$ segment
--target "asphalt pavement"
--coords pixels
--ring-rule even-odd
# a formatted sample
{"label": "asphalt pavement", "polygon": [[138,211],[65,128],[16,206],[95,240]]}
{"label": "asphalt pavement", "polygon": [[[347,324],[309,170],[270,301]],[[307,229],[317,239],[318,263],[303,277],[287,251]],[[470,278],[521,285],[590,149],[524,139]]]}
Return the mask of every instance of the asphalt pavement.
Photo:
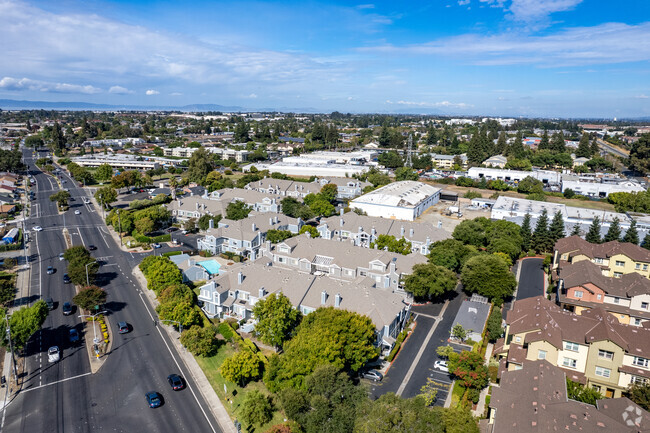
{"label": "asphalt pavement", "polygon": [[544,295],[545,293],[545,274],[543,268],[543,258],[532,257],[523,259],[519,262],[519,266],[521,266],[516,297],[517,300]]}
{"label": "asphalt pavement", "polygon": [[[44,228],[42,232],[31,232],[31,281],[28,296],[31,301],[50,296],[59,304],[47,318],[42,330],[32,337],[25,350],[25,374],[23,389],[6,408],[0,430],[10,432],[94,432],[102,430],[120,432],[152,431],[163,432],[221,432],[220,428],[210,412],[204,409],[208,406],[174,351],[168,336],[156,329],[153,320],[155,313],[145,301],[138,285],[130,272],[139,260],[136,256],[121,251],[92,207],[83,203],[82,198],[87,193],[65,174],[66,184],[75,200],[64,216],[58,214],[55,204],[49,200],[49,195],[60,190],[53,177],[37,172],[36,199],[31,202],[32,216],[28,222],[28,228],[38,225]],[[83,337],[76,345],[68,343],[68,333],[72,327],[83,330],[78,310],[68,317],[61,314],[61,305],[75,294],[72,284],[64,284],[62,278],[67,262],[58,260],[58,254],[66,249],[62,234],[64,225],[69,230],[74,246],[94,244],[98,249],[91,254],[103,263],[96,282],[108,292],[107,317],[113,332],[112,348],[98,372],[91,375],[89,360]],[[143,394],[152,390],[162,392],[164,405],[156,410],[148,408]],[[180,374],[187,382],[187,389],[173,393],[165,378],[172,373]],[[54,345],[62,348],[62,359],[56,363],[47,362],[47,348]],[[127,321],[132,327],[132,333],[121,335],[114,331],[117,321]],[[25,149],[26,161],[34,171],[34,160]],[[54,275],[47,275],[44,270],[50,265],[56,268]],[[81,211],[80,215],[73,214],[76,209]]]}

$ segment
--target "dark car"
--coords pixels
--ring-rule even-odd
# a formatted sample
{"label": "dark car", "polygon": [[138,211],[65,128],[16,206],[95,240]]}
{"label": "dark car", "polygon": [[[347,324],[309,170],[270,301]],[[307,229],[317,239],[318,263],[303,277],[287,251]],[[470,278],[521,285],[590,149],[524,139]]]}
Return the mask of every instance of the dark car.
{"label": "dark car", "polygon": [[94,245],[90,244],[89,246],[88,244],[88,250],[93,251],[97,249],[98,248]]}
{"label": "dark car", "polygon": [[54,302],[52,298],[50,297],[49,297],[45,299],[46,304],[49,310],[53,310],[54,308]]}
{"label": "dark car", "polygon": [[62,307],[62,311],[64,315],[71,315],[72,313],[72,304],[69,302],[65,302]]}
{"label": "dark car", "polygon": [[146,392],[145,397],[147,402],[150,408],[156,408],[161,406],[162,404],[162,397],[158,392],[154,391],[151,391],[147,393]]}
{"label": "dark car", "polygon": [[179,375],[175,374],[172,374],[167,377],[169,383],[171,387],[174,391],[182,390],[185,386],[183,380]]}
{"label": "dark car", "polygon": [[128,323],[123,321],[117,323],[118,329],[118,333],[120,334],[124,334],[129,332],[129,325],[127,324]]}
{"label": "dark car", "polygon": [[79,341],[79,332],[75,329],[70,329],[69,334],[69,341],[72,343]]}
{"label": "dark car", "polygon": [[378,371],[374,370],[368,370],[361,373],[361,377],[367,379],[377,382],[381,381],[383,379],[383,375]]}
{"label": "dark car", "polygon": [[66,272],[63,276],[63,282],[67,284],[71,282],[71,279],[67,273]]}

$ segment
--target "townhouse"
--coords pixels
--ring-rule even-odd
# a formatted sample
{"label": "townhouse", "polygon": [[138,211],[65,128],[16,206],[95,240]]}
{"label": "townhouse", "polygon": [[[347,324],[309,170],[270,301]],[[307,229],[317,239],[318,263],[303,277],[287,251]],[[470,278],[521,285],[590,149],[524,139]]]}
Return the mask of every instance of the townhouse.
{"label": "townhouse", "polygon": [[644,383],[650,380],[650,328],[622,324],[599,306],[584,311],[579,315],[567,311],[541,296],[531,298],[515,301],[511,310],[507,312],[505,336],[497,341],[494,352],[496,357],[500,360],[500,372],[522,369],[526,360],[545,360],[554,365],[563,369],[568,378],[598,391],[607,398],[618,397],[633,383]]}
{"label": "townhouse", "polygon": [[603,275],[617,278],[630,273],[637,273],[647,278],[650,278],[650,251],[634,244],[615,241],[608,242],[601,244],[592,244],[577,236],[571,236],[557,241],[554,248],[553,270],[557,269],[562,262],[576,263],[587,259],[600,267]]}
{"label": "townhouse", "polygon": [[254,259],[260,255],[258,250],[265,241],[267,232],[272,229],[277,230],[285,230],[297,234],[305,223],[299,218],[293,218],[280,214],[273,215],[269,214],[257,214],[238,221],[225,219],[220,220],[217,227],[207,229],[205,237],[197,239],[197,246],[199,250],[205,250],[214,255],[229,252]]}
{"label": "townhouse", "polygon": [[412,244],[412,251],[424,255],[428,255],[430,245],[434,242],[449,238],[450,234],[442,229],[436,228],[431,224],[404,221],[359,215],[353,212],[321,219],[317,229],[321,238],[329,240],[348,241],[356,246],[369,248],[371,244],[377,240],[378,236],[383,234],[393,236],[397,239],[403,238]]}
{"label": "townhouse", "polygon": [[566,310],[580,314],[586,309],[601,307],[618,319],[622,323],[637,326],[641,326],[650,319],[650,280],[638,273],[634,272],[615,277],[603,275],[601,267],[588,260],[572,263],[562,261],[552,276],[557,283],[558,303]]}
{"label": "townhouse", "polygon": [[[408,319],[410,312],[410,305],[404,302],[404,296],[396,293],[389,289],[379,287],[369,278],[360,277],[350,281],[334,280],[320,275],[310,274],[276,266],[267,258],[262,258],[232,268],[200,287],[198,297],[203,303],[203,309],[208,316],[224,318],[233,317],[239,320],[254,320],[253,309],[256,303],[274,293],[281,293],[289,298],[293,306],[306,315],[311,313],[322,307],[340,308],[368,316],[376,327],[376,345],[381,348],[384,354],[388,353],[394,344],[396,338]],[[243,328],[250,332],[254,324],[245,324]]]}
{"label": "townhouse", "polygon": [[337,186],[337,198],[342,199],[350,199],[362,194],[364,188],[372,184],[366,182],[362,182],[356,179],[351,178],[331,177],[316,178],[313,182],[303,182],[291,180],[268,178],[246,184],[245,189],[261,192],[270,195],[274,195],[282,197],[304,198],[308,194],[315,194],[319,193],[322,187],[328,184],[332,184]]}
{"label": "townhouse", "polygon": [[406,256],[386,251],[360,248],[346,242],[333,242],[325,239],[311,238],[307,233],[286,240],[275,245],[268,242],[260,250],[260,254],[271,259],[275,265],[316,275],[326,275],[335,279],[354,280],[360,277],[370,277],[379,288],[390,288],[394,290],[401,290],[404,276],[411,273],[414,265],[427,262],[427,258],[419,254],[411,254]]}
{"label": "townhouse", "polygon": [[192,218],[197,219],[206,214],[215,216],[218,215],[225,215],[228,204],[234,201],[241,201],[249,205],[253,211],[261,213],[279,213],[281,209],[280,202],[277,198],[268,196],[267,194],[252,190],[238,189],[223,189],[207,193],[201,196],[196,195],[184,196],[165,205],[176,221],[186,221]]}

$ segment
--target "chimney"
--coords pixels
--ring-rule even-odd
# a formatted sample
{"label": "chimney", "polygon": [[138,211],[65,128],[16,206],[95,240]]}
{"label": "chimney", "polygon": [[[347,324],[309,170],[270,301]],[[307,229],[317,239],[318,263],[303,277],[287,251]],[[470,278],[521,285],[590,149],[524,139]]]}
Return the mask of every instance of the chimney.
{"label": "chimney", "polygon": [[342,218],[340,218],[340,226],[343,227],[344,225],[344,219]]}
{"label": "chimney", "polygon": [[403,237],[405,233],[405,229],[404,226],[401,226],[400,233],[401,236]]}
{"label": "chimney", "polygon": [[212,229],[214,228],[214,219],[210,219],[209,222],[209,228]]}
{"label": "chimney", "polygon": [[344,214],[344,209],[342,206],[339,211],[340,216],[343,216]]}
{"label": "chimney", "polygon": [[414,234],[414,230],[412,227],[409,232],[410,239],[411,238],[413,238]]}
{"label": "chimney", "polygon": [[326,304],[328,296],[328,295],[326,291],[322,291],[321,296],[321,303],[322,305]]}
{"label": "chimney", "polygon": [[341,295],[337,293],[335,297],[335,307],[340,307],[341,299]]}
{"label": "chimney", "polygon": [[274,219],[275,224],[278,224],[279,222],[279,217],[277,216],[275,216]]}
{"label": "chimney", "polygon": [[358,230],[359,233],[363,232],[363,230],[362,226],[360,226],[359,225]]}
{"label": "chimney", "polygon": [[270,252],[271,250],[271,242],[267,240],[266,242],[266,246],[267,252]]}
{"label": "chimney", "polygon": [[428,236],[426,239],[426,245],[429,245],[430,243],[430,239]]}
{"label": "chimney", "polygon": [[264,297],[265,293],[265,292],[264,288],[260,288],[259,291],[259,296],[258,296],[260,299]]}
{"label": "chimney", "polygon": [[254,250],[252,250],[250,254],[250,259],[251,261],[255,261],[257,257],[256,256],[256,251]]}
{"label": "chimney", "polygon": [[397,258],[394,257],[390,263],[389,268],[391,273],[395,273],[396,271],[396,262]]}
{"label": "chimney", "polygon": [[376,234],[376,229],[373,227],[372,226],[371,232],[372,236],[375,236]]}
{"label": "chimney", "polygon": [[240,271],[237,276],[238,278],[238,284],[241,285],[244,279],[244,276],[242,272]]}
{"label": "chimney", "polygon": [[274,222],[273,218],[271,216],[269,219],[269,225],[272,226]]}
{"label": "chimney", "polygon": [[253,222],[251,226],[252,230],[252,231],[256,231],[257,229],[255,222],[254,224]]}
{"label": "chimney", "polygon": [[197,202],[196,204],[195,202],[196,210],[199,210],[199,203]]}

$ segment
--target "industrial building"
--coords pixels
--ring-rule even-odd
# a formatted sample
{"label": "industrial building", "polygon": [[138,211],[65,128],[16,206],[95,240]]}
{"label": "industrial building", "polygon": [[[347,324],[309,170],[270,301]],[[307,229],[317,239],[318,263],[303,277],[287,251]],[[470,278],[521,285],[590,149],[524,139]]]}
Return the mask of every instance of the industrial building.
{"label": "industrial building", "polygon": [[364,212],[369,216],[398,219],[412,221],[422,214],[425,210],[439,201],[441,189],[432,186],[421,182],[413,181],[401,181],[391,183],[359,197],[350,202],[350,207],[358,209]]}

